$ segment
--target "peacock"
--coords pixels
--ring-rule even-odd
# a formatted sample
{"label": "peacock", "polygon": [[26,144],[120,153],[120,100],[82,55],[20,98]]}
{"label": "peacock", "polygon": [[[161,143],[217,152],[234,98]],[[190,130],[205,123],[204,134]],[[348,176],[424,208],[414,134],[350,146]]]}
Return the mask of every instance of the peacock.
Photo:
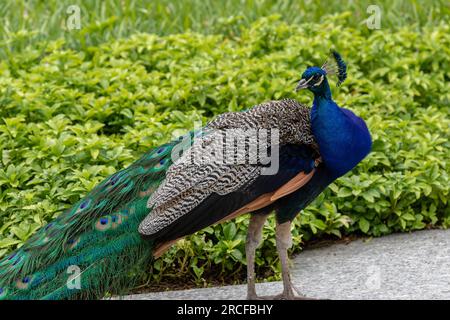
{"label": "peacock", "polygon": [[[178,240],[208,226],[250,213],[250,218],[246,243],[248,299],[258,299],[255,288],[255,251],[262,239],[262,229],[269,215],[274,214],[276,218],[276,247],[281,262],[283,291],[280,295],[266,298],[287,299],[305,299],[292,285],[289,272],[287,251],[291,244],[291,223],[298,213],[314,200],[329,184],[355,167],[370,152],[372,141],[366,122],[351,111],[340,107],[333,100],[327,76],[336,75],[338,86],[347,78],[347,66],[339,53],[331,49],[329,57],[322,67],[307,67],[294,90],[307,89],[314,94],[312,108],[305,106],[292,99],[265,102],[244,111],[224,113],[197,130],[152,149],[128,167],[108,177],[68,210],[39,230],[21,247],[0,261],[0,299],[101,299],[108,293],[124,293],[132,287],[139,274],[156,258],[160,256]],[[231,161],[223,161],[223,153],[230,155]],[[254,146],[261,146],[262,153],[255,152]],[[237,144],[235,140],[241,138],[244,144]]]}

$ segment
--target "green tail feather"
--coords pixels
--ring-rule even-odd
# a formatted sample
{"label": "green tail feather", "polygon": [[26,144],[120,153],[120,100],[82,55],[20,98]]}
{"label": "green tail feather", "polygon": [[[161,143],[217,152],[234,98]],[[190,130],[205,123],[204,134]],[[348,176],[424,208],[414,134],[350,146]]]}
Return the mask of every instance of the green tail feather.
{"label": "green tail feather", "polygon": [[105,293],[123,293],[132,287],[139,272],[146,269],[152,258],[152,243],[142,239],[138,233],[138,225],[151,210],[145,206],[149,197],[165,177],[165,172],[171,164],[171,150],[183,139],[181,138],[150,151],[129,167],[110,176],[91,191],[87,196],[46,226],[42,228],[19,249],[0,261],[0,299],[95,299],[104,297]]}

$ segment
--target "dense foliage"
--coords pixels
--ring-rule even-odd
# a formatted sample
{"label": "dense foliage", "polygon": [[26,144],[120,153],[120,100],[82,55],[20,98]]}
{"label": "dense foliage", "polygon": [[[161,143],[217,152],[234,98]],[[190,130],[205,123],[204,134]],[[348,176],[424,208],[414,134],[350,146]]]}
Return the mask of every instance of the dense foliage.
{"label": "dense foliage", "polygon": [[[359,28],[363,22],[373,11],[367,9],[373,5],[379,6],[382,19],[381,24],[383,29],[395,30],[405,25],[412,29],[418,29],[423,26],[436,26],[441,19],[450,17],[450,7],[447,0],[376,0],[341,1],[325,0],[320,1],[306,0],[228,0],[224,1],[208,0],[112,0],[104,1],[86,0],[2,0],[0,8],[0,58],[42,41],[48,42],[63,37],[69,47],[76,48],[94,45],[131,35],[138,31],[163,35],[183,32],[190,30],[201,33],[214,34],[239,35],[242,27],[247,27],[260,17],[279,13],[284,21],[291,23],[318,22],[327,19],[326,15],[348,11],[352,13],[346,23],[351,26]],[[73,12],[72,6],[79,8],[81,29],[69,31],[66,20]],[[366,27],[362,32],[371,33]]]}
{"label": "dense foliage", "polygon": [[[360,28],[346,27],[350,13],[326,18],[322,24],[288,24],[276,17],[263,18],[241,31],[239,36],[209,35],[188,32],[176,35],[163,36],[140,34],[77,51],[66,48],[63,40],[33,46],[0,62],[0,256],[20,245],[35,231],[83,196],[106,176],[130,164],[148,149],[188,131],[196,121],[206,121],[218,113],[244,109],[266,100],[290,97],[310,105],[312,96],[308,92],[293,93],[293,82],[308,64],[321,65],[331,47],[337,49],[347,61],[349,79],[338,89],[333,86],[334,100],[366,119],[374,140],[373,151],[357,168],[336,182],[295,220],[294,250],[299,249],[301,243],[325,235],[340,236],[353,233],[378,236],[394,232],[450,225],[449,194],[449,137],[450,26],[443,23],[437,27],[414,31],[406,27],[394,32],[375,30],[368,36]],[[234,221],[206,229],[180,242],[152,265],[152,278],[159,280],[165,277],[186,275],[201,284],[206,273],[213,272],[217,278],[233,276],[243,269],[247,217],[240,217]],[[265,227],[265,242],[257,256],[257,264],[278,270],[274,246],[274,220]]]}

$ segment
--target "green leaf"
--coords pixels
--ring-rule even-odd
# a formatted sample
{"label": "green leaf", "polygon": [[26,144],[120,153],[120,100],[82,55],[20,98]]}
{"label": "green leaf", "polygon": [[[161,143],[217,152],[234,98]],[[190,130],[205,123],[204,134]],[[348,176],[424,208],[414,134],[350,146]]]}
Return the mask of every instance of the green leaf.
{"label": "green leaf", "polygon": [[231,222],[230,222],[226,224],[223,229],[224,237],[227,240],[233,240],[236,234],[236,228],[235,223]]}
{"label": "green leaf", "polygon": [[233,257],[239,261],[243,261],[243,255],[241,251],[237,249],[234,249],[231,254]]}
{"label": "green leaf", "polygon": [[370,227],[370,223],[363,217],[362,216],[359,220],[358,225],[359,223],[359,227],[362,232],[366,233],[368,232]]}
{"label": "green leaf", "polygon": [[202,267],[197,267],[196,265],[192,265],[192,268],[197,279],[200,279],[202,276],[204,272],[204,268]]}
{"label": "green leaf", "polygon": [[4,239],[0,239],[0,248],[7,248],[12,246],[21,242],[22,241],[14,239],[6,238],[2,238]]}
{"label": "green leaf", "polygon": [[403,215],[402,213],[401,218],[407,221],[414,221],[415,219],[415,218],[412,214],[406,213],[404,214]]}
{"label": "green leaf", "polygon": [[341,198],[352,196],[352,190],[351,190],[347,188],[343,187],[344,188],[340,188],[337,194],[338,197]]}

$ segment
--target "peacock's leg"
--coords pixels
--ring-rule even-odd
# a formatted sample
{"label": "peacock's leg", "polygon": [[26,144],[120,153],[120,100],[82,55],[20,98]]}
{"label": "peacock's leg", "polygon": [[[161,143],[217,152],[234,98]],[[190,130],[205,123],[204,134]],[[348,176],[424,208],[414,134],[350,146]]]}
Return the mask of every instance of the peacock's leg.
{"label": "peacock's leg", "polygon": [[290,229],[291,227],[291,222],[289,221],[281,224],[277,224],[276,229],[276,245],[280,260],[281,261],[283,285],[284,289],[282,293],[276,296],[272,296],[262,297],[260,298],[267,299],[280,299],[285,300],[300,299],[298,300],[310,299],[301,294],[294,286],[291,281],[288,263],[288,255],[287,250],[291,247],[292,243],[292,237]]}
{"label": "peacock's leg", "polygon": [[[279,298],[284,299],[296,299],[304,297],[303,295],[299,293],[293,285],[291,280],[288,263],[289,263],[287,250],[292,246],[291,221],[286,222],[281,224],[277,224],[276,229],[276,245],[280,260],[281,264],[283,285],[284,289],[281,295],[278,296]],[[297,296],[295,293],[299,294],[301,296]]]}
{"label": "peacock's leg", "polygon": [[264,224],[267,219],[267,215],[261,214],[253,214],[250,219],[247,236],[246,243],[247,274],[247,299],[251,300],[258,299],[256,292],[255,283],[255,271],[254,267],[255,261],[255,253],[256,249],[260,243],[262,238],[262,232]]}

